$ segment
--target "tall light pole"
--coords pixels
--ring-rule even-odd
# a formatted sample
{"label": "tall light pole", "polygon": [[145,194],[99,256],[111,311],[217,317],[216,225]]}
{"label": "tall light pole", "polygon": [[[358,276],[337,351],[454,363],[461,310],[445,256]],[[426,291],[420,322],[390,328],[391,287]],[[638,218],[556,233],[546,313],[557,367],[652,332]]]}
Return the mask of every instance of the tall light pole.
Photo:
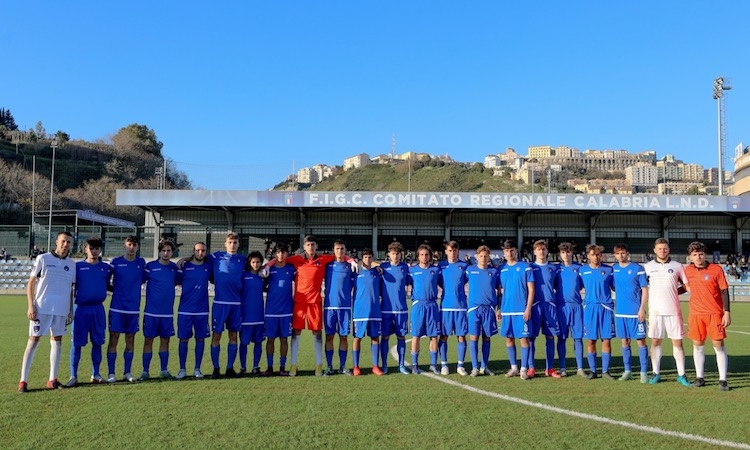
{"label": "tall light pole", "polygon": [[713,91],[713,98],[717,100],[718,122],[718,193],[720,196],[724,195],[724,188],[723,190],[724,180],[723,159],[724,153],[723,149],[724,145],[724,141],[723,98],[723,91],[730,90],[731,86],[727,82],[726,85],[723,77],[719,77],[714,80]]}
{"label": "tall light pole", "polygon": [[47,251],[51,251],[51,228],[52,224],[53,204],[54,177],[55,171],[55,164],[56,148],[58,147],[58,143],[56,139],[51,142],[51,147],[53,151],[52,160],[52,164],[50,184],[49,216],[48,221],[48,230]]}

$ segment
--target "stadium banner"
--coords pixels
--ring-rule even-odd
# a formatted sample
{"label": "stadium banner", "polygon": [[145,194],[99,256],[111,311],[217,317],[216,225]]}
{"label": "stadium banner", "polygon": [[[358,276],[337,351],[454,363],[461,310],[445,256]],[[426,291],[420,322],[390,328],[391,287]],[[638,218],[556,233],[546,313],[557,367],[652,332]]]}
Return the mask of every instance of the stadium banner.
{"label": "stadium banner", "polygon": [[626,211],[750,212],[750,197],[667,195],[551,194],[505,193],[406,192],[392,192],[280,191],[198,190],[117,190],[117,205],[124,206],[159,207],[195,207],[199,206],[222,207],[284,207],[333,208],[342,207],[368,209],[382,208],[417,209],[430,209],[571,210]]}

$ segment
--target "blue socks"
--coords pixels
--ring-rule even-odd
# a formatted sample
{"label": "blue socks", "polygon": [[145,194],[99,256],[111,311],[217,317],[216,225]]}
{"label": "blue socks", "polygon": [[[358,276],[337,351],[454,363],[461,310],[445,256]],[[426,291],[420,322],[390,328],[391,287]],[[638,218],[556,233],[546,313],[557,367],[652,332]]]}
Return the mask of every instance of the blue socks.
{"label": "blue socks", "polygon": [[[478,341],[470,340],[469,343],[469,351],[471,359],[473,369],[479,369],[478,352]],[[508,350],[512,347],[507,347]],[[515,353],[515,349],[513,346],[514,351]]]}
{"label": "blue socks", "polygon": [[159,352],[158,352],[160,360],[161,366],[161,371],[164,371],[168,370],[169,352],[170,351],[161,351]]}
{"label": "blue socks", "polygon": [[186,367],[186,363],[188,351],[188,342],[180,341],[178,345],[178,354],[180,369],[185,371]]}
{"label": "blue socks", "polygon": [[482,360],[481,367],[483,368],[487,368],[490,354],[490,346],[491,342],[488,340],[483,340],[482,343]]}
{"label": "blue socks", "polygon": [[627,347],[622,347],[622,355],[624,370],[627,371],[632,371],[631,360],[632,354],[631,347],[629,346]]}

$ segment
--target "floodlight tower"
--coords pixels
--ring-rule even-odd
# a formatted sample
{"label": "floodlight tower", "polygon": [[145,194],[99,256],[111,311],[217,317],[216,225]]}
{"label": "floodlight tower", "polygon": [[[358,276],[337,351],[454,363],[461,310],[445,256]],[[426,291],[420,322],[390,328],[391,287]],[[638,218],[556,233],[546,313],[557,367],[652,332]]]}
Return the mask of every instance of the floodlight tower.
{"label": "floodlight tower", "polygon": [[713,91],[713,98],[717,100],[718,122],[718,193],[720,196],[724,195],[723,184],[724,186],[724,173],[723,169],[724,149],[725,134],[724,111],[724,99],[723,92],[732,88],[728,81],[725,81],[723,77],[719,77],[714,80]]}

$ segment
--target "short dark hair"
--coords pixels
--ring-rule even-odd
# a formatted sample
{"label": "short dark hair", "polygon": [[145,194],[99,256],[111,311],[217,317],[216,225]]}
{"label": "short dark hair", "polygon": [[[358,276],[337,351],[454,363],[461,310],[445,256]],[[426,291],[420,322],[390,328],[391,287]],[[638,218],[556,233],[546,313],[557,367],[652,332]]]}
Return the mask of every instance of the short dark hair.
{"label": "short dark hair", "polygon": [[572,252],[572,245],[568,242],[563,242],[558,245],[558,250],[562,252]]}
{"label": "short dark hair", "polygon": [[399,253],[404,251],[404,247],[403,246],[400,242],[396,241],[390,243],[387,248],[388,252],[393,251],[399,252]]}
{"label": "short dark hair", "polygon": [[89,237],[86,241],[85,243],[86,247],[93,248],[102,248],[103,244],[102,239],[98,237]]}
{"label": "short dark hair", "polygon": [[453,240],[449,241],[444,244],[444,248],[450,248],[456,250],[460,249],[459,248],[459,245],[457,241]]}
{"label": "short dark hair", "polygon": [[306,235],[304,239],[304,243],[310,242],[315,243],[317,243],[317,240],[315,236],[313,235]]}
{"label": "short dark hair", "polygon": [[72,238],[72,235],[70,231],[64,230],[65,231],[60,231],[57,235],[58,238],[60,235],[64,235]]}
{"label": "short dark hair", "polygon": [[373,250],[369,248],[364,248],[361,253],[361,256],[370,255],[370,256],[374,256]]}
{"label": "short dark hair", "polygon": [[516,248],[517,250],[517,245],[515,241],[510,239],[504,240],[502,248],[505,249],[511,249]]}
{"label": "short dark hair", "polygon": [[623,250],[626,252],[628,252],[628,248],[626,244],[624,243],[619,243],[615,245],[613,249],[613,252],[617,252],[619,250]]}
{"label": "short dark hair", "polygon": [[124,242],[130,242],[135,244],[139,244],[139,239],[137,236],[133,235],[128,235],[124,240]]}
{"label": "short dark hair", "polygon": [[170,240],[168,239],[164,239],[166,240],[162,240],[159,244],[158,249],[160,251],[166,246],[170,246],[173,252],[176,248],[176,247],[174,243]]}
{"label": "short dark hair", "polygon": [[707,247],[702,242],[696,241],[694,241],[689,244],[688,249],[688,254],[690,254],[694,252],[701,252],[706,253],[707,249]]}

